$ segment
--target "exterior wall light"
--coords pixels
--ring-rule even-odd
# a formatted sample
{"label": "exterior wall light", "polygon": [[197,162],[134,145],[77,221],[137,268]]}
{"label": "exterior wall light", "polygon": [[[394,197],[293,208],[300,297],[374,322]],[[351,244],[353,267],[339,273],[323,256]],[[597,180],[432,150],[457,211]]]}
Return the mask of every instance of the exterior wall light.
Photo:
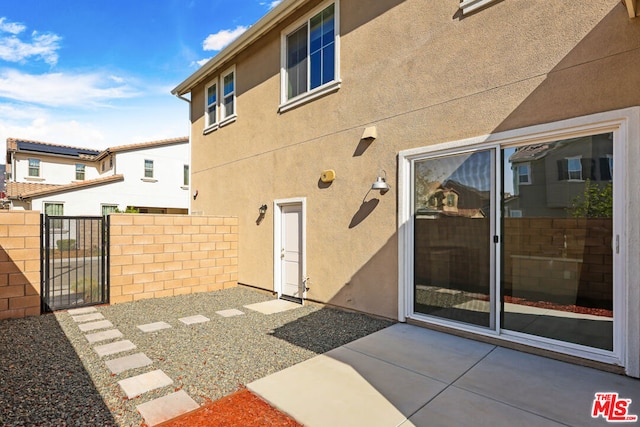
{"label": "exterior wall light", "polygon": [[[384,170],[380,170],[380,172],[377,177],[375,182],[371,185],[371,190],[380,190],[382,194],[383,193],[389,190],[390,188],[387,182],[386,181],[386,171]],[[382,175],[384,172],[384,178]]]}
{"label": "exterior wall light", "polygon": [[266,204],[262,204],[259,209],[259,213],[261,216],[265,215],[266,212],[268,207]]}

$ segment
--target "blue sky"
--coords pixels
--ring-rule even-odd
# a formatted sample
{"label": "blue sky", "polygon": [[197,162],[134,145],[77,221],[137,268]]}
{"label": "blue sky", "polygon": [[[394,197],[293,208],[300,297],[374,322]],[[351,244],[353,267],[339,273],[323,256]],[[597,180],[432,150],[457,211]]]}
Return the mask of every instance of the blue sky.
{"label": "blue sky", "polygon": [[170,90],[280,2],[269,0],[105,0],[4,0],[0,9],[0,153],[6,153],[6,138],[11,137],[101,149],[111,146],[189,135],[188,104],[170,94]]}

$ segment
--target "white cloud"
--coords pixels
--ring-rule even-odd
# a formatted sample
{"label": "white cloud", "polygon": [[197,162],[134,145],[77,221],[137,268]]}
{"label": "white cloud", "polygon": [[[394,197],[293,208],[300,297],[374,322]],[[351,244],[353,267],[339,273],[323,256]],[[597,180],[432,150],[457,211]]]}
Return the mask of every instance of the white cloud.
{"label": "white cloud", "polygon": [[203,42],[203,50],[208,51],[220,51],[248,29],[248,27],[244,26],[239,26],[232,30],[221,30],[217,33],[209,35]]}
{"label": "white cloud", "polygon": [[259,4],[262,6],[268,6],[268,9],[272,9],[274,8],[282,2],[282,0],[273,0],[275,1],[267,2],[260,2]]}
{"label": "white cloud", "polygon": [[22,32],[26,29],[26,26],[20,23],[18,23],[6,22],[6,18],[1,16],[0,21],[0,32],[7,32],[16,35]]}
{"label": "white cloud", "polygon": [[193,61],[190,65],[193,67],[200,67],[207,63],[211,58],[212,57],[208,57],[197,61]]}
{"label": "white cloud", "polygon": [[8,36],[5,34],[0,34],[0,59],[11,62],[22,62],[31,57],[42,60],[50,65],[55,65],[58,60],[58,51],[60,47],[59,42],[63,39],[59,36],[52,33],[40,33],[36,31],[32,31],[30,40],[24,41],[18,37],[26,28],[23,24],[6,22],[5,18],[0,18],[0,32],[11,34]]}
{"label": "white cloud", "polygon": [[102,105],[107,101],[134,97],[141,94],[125,84],[107,85],[108,77],[100,73],[76,74],[51,73],[38,75],[23,73],[17,70],[8,69],[0,72],[0,98],[6,98],[12,100],[40,105],[58,107],[63,106],[82,107]]}

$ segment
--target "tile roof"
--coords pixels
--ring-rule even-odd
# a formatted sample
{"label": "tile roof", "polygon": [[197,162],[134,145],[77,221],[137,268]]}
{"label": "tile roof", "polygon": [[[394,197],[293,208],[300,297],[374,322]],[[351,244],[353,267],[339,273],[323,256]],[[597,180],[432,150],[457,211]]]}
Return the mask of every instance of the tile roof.
{"label": "tile roof", "polygon": [[[29,183],[9,183],[7,186],[7,193],[9,198],[30,198],[63,192],[71,191],[98,185],[101,185],[124,180],[124,176],[121,174],[117,174],[90,180],[82,181],[64,185],[37,184]],[[9,188],[12,184],[16,186],[9,193]]]}
{"label": "tile roof", "polygon": [[189,142],[189,137],[185,136],[186,137],[179,137],[175,138],[152,141],[110,147],[100,153],[97,157],[98,160],[104,157],[110,153],[136,150],[174,144],[187,143]]}

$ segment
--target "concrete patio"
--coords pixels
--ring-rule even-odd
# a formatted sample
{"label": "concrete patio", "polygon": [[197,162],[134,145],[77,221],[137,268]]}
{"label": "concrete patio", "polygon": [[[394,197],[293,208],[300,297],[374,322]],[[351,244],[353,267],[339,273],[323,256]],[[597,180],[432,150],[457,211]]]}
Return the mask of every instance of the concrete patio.
{"label": "concrete patio", "polygon": [[539,426],[599,426],[609,424],[603,416],[591,417],[595,394],[599,392],[616,392],[620,399],[631,399],[627,415],[640,415],[640,381],[635,379],[499,347],[405,324],[397,324],[249,384],[250,390],[306,426],[511,426],[516,425]]}

